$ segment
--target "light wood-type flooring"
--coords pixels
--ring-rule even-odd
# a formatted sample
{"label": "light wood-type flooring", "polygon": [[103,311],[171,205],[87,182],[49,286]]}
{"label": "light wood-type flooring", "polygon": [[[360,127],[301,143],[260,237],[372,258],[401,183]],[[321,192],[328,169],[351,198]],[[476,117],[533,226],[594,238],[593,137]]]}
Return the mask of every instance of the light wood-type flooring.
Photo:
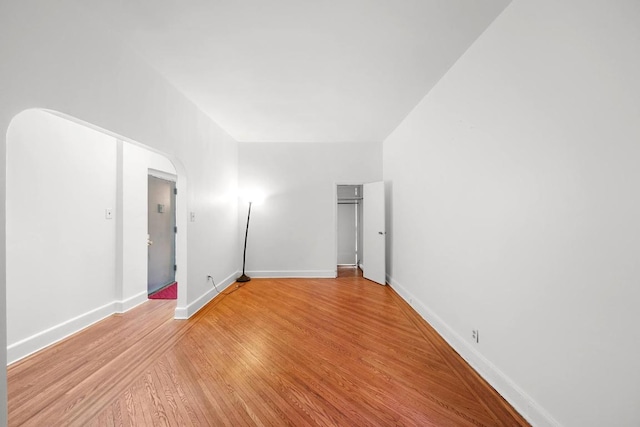
{"label": "light wood-type flooring", "polygon": [[183,426],[516,426],[528,424],[456,354],[390,287],[375,284],[343,268],[338,279],[255,279],[226,295],[220,295],[189,320],[172,320],[176,302],[151,300],[125,314],[112,316],[69,338],[8,367],[9,424],[39,426],[73,425],[78,426]]}

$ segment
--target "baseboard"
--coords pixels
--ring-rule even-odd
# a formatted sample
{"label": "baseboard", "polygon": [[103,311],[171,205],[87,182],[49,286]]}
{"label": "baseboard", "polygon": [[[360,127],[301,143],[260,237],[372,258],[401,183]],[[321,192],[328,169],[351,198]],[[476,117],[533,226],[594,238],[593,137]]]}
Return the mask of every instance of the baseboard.
{"label": "baseboard", "polygon": [[[336,278],[336,271],[322,270],[306,270],[304,271],[247,271],[246,274],[253,278]],[[218,295],[215,288],[213,288],[185,307],[177,307],[175,311],[175,319],[188,319],[201,309],[214,298]],[[222,292],[225,289],[230,285],[235,282],[236,278],[240,276],[242,272],[236,271],[217,285],[218,291]]]}
{"label": "baseboard", "polygon": [[288,270],[286,271],[250,271],[246,274],[253,278],[336,278],[336,270]]}
{"label": "baseboard", "polygon": [[7,346],[7,363],[11,364],[59,341],[115,313],[116,302],[112,302],[75,317],[31,336],[11,345]]}
{"label": "baseboard", "polygon": [[140,293],[129,298],[125,300],[115,302],[115,313],[124,313],[141,304],[148,300],[148,295],[146,291]]}
{"label": "baseboard", "polygon": [[142,292],[125,300],[112,302],[65,321],[48,329],[42,331],[13,344],[7,346],[7,365],[12,364],[32,354],[58,342],[86,328],[107,317],[116,313],[123,313],[147,301],[147,296],[146,292]]}
{"label": "baseboard", "polygon": [[217,290],[213,287],[186,307],[176,307],[174,318],[184,320],[189,318],[199,311],[201,309],[221,292],[225,290],[230,285],[235,282],[236,278],[241,274],[238,272],[234,272],[220,283],[216,284]]}
{"label": "baseboard", "polygon": [[528,395],[508,377],[467,342],[434,312],[399,283],[387,274],[387,283],[424,319],[444,338],[450,346],[504,398],[508,402],[532,425],[538,426],[561,427],[560,423],[553,418],[547,411]]}

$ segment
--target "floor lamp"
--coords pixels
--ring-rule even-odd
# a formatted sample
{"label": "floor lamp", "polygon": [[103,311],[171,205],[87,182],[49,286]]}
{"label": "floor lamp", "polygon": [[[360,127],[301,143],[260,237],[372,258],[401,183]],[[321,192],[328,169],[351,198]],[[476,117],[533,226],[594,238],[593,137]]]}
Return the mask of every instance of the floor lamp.
{"label": "floor lamp", "polygon": [[251,278],[245,274],[246,257],[247,243],[249,226],[251,209],[252,203],[253,202],[249,201],[248,213],[246,227],[244,244],[243,261],[243,266],[242,275],[235,280],[238,282],[247,282],[251,280]]}

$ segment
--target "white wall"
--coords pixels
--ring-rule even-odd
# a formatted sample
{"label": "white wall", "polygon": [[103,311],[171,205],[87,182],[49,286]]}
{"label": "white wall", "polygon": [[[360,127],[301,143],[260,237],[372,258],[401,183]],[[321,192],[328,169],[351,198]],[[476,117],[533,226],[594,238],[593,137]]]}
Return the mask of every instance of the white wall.
{"label": "white wall", "polygon": [[[78,16],[78,6],[74,1],[64,0],[55,3],[42,0],[27,0],[18,2],[0,2],[0,65],[0,91],[2,98],[0,105],[0,178],[0,196],[5,201],[6,132],[12,119],[23,110],[31,108],[45,108],[61,112],[145,145],[164,153],[172,160],[179,175],[185,177],[182,183],[184,198],[182,203],[196,214],[197,222],[189,223],[187,232],[177,237],[185,239],[189,257],[178,253],[178,262],[187,265],[188,295],[178,301],[181,316],[190,314],[212,296],[212,287],[206,278],[207,273],[213,275],[218,283],[232,280],[238,268],[237,199],[237,145],[229,136],[137,56],[119,42],[117,37],[101,30],[99,19],[89,20]],[[0,245],[0,307],[6,307],[5,245]],[[6,240],[6,221],[4,203],[0,203],[0,239]],[[0,402],[6,402],[6,372],[0,369]],[[0,346],[6,346],[6,329],[5,316],[0,316]],[[0,409],[0,426],[6,422],[6,410]],[[0,364],[6,364],[5,353],[0,351]],[[186,218],[178,218],[178,225],[182,220],[186,227]]]}
{"label": "white wall", "polygon": [[[390,181],[389,230],[392,249],[388,267],[391,282],[468,360],[536,425],[597,426],[636,426],[640,424],[640,333],[638,246],[640,239],[640,169],[637,162],[640,157],[640,4],[636,1],[520,1],[515,0],[384,143],[384,179]],[[480,329],[480,344],[471,343],[471,329]]]}
{"label": "white wall", "polygon": [[[12,122],[8,133],[7,160],[7,301],[8,359],[10,363],[59,340],[114,312],[123,312],[147,300],[147,175],[151,169],[175,176],[176,172],[169,160],[161,155],[44,111],[35,109],[22,112]],[[106,208],[112,209],[112,220],[105,219]]]}
{"label": "white wall", "polygon": [[9,362],[49,344],[48,337],[39,337],[53,328],[63,329],[57,333],[59,338],[74,330],[74,325],[67,324],[79,316],[89,316],[96,320],[110,313],[112,308],[106,307],[114,301],[116,220],[105,218],[105,209],[116,209],[116,145],[113,138],[41,111],[31,110],[16,116],[8,133],[7,160],[7,319],[7,333]]}
{"label": "white wall", "polygon": [[[336,273],[337,252],[336,235],[336,184],[356,184],[381,180],[382,146],[377,143],[366,144],[360,143],[240,143],[239,187],[241,192],[246,189],[259,189],[267,196],[263,203],[252,208],[246,270],[249,275],[264,276],[334,277]],[[242,203],[239,213],[241,224],[246,223],[246,206]]]}

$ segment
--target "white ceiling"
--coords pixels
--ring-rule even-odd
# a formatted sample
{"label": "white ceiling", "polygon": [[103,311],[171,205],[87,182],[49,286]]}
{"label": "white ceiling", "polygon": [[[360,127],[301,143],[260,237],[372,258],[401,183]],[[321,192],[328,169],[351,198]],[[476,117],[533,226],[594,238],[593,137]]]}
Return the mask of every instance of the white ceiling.
{"label": "white ceiling", "polygon": [[106,2],[92,2],[92,10],[169,81],[238,141],[319,142],[376,142],[384,140],[511,0],[138,0]]}

